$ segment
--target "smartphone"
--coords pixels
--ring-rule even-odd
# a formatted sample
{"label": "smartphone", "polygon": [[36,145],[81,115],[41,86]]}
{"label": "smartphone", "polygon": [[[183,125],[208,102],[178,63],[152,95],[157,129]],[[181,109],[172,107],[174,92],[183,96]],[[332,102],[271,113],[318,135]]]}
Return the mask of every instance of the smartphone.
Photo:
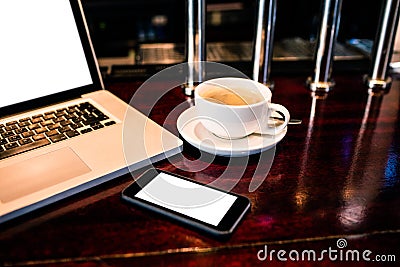
{"label": "smartphone", "polygon": [[178,175],[155,169],[149,169],[134,182],[122,191],[122,199],[133,204],[160,214],[185,225],[193,229],[218,237],[229,237],[249,210],[251,205],[249,199],[243,196],[221,190],[189,179]]}

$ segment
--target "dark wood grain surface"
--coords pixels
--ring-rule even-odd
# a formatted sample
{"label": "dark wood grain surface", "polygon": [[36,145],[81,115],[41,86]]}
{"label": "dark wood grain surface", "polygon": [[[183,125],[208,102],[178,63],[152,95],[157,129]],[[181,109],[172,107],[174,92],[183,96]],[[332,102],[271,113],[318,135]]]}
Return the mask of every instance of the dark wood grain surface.
{"label": "dark wood grain surface", "polygon": [[[158,163],[154,167],[186,176],[204,183],[216,182],[219,187],[226,188],[235,185],[232,191],[246,196],[252,201],[252,210],[229,240],[219,241],[185,228],[162,218],[123,203],[120,198],[120,193],[142,170],[122,177],[59,202],[0,226],[0,265],[11,266],[234,266],[377,266],[376,256],[386,256],[387,260],[397,261],[384,263],[391,266],[398,266],[400,259],[400,124],[399,116],[400,83],[395,80],[390,91],[383,96],[372,96],[368,94],[360,75],[335,76],[337,86],[326,98],[313,97],[304,86],[305,77],[274,77],[275,87],[272,101],[289,107],[292,117],[302,119],[303,124],[289,126],[287,134],[274,150],[240,159],[215,157],[202,153],[185,143],[183,154]],[[178,87],[163,95],[154,108],[144,94],[134,96],[136,107],[176,134],[176,116],[191,105]],[[355,261],[334,260],[325,255],[322,261],[280,261],[276,255],[277,251],[298,251],[313,250],[319,253],[330,248],[346,254],[346,250],[371,251],[369,262],[363,260]],[[109,82],[108,89],[129,103],[140,83],[136,82]],[[276,251],[271,260],[260,261],[256,255],[266,249]],[[252,181],[262,183],[253,193],[248,189]],[[345,239],[348,245],[340,250],[337,245],[338,239]],[[161,86],[155,86],[147,92],[152,95]]]}

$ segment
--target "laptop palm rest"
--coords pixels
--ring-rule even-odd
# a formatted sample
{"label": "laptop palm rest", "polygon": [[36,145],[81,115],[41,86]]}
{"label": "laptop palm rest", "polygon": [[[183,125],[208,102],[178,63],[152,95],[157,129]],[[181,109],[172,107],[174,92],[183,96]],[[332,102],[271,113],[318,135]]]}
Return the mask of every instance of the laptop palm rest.
{"label": "laptop palm rest", "polygon": [[0,169],[0,200],[3,204],[38,191],[79,176],[91,171],[91,170],[70,147],[66,147],[61,149],[20,162],[8,166]]}

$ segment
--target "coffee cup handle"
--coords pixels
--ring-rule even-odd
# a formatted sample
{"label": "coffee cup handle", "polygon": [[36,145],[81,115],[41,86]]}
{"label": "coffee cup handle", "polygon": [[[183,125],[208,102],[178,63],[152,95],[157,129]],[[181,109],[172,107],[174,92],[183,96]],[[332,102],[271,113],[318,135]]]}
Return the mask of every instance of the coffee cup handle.
{"label": "coffee cup handle", "polygon": [[290,114],[288,110],[282,105],[274,103],[269,103],[269,107],[270,111],[269,114],[271,114],[274,112],[276,112],[283,116],[283,122],[279,125],[277,126],[273,125],[271,126],[268,122],[269,118],[266,118],[266,119],[262,124],[259,130],[254,133],[262,134],[275,135],[281,132],[287,126],[290,119]]}

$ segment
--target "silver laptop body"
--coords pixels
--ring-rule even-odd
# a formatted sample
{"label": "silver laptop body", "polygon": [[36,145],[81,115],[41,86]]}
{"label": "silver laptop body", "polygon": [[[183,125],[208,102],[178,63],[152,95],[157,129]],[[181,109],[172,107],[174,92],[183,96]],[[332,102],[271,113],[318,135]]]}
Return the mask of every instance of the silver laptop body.
{"label": "silver laptop body", "polygon": [[[0,157],[0,223],[4,222],[33,210],[122,175],[131,170],[140,168],[180,152],[182,147],[182,141],[115,96],[104,88],[84,17],[80,0],[26,0],[24,1],[3,1],[0,5],[0,31],[2,38],[0,45],[0,93],[0,134]],[[124,149],[131,149],[136,152],[126,160]],[[123,134],[129,134],[128,142],[123,143]],[[75,121],[66,123],[66,117],[74,117]],[[127,111],[130,122],[126,123]],[[40,138],[41,144],[33,143]],[[93,109],[94,114],[86,114]]]}

